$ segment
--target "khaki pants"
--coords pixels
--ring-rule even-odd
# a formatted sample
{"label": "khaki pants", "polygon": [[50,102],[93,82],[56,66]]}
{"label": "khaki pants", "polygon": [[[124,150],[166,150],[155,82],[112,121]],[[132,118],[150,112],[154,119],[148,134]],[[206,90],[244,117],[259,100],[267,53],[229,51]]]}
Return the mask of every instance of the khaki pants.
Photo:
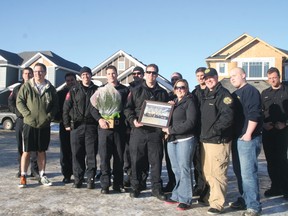
{"label": "khaki pants", "polygon": [[203,143],[201,147],[202,147],[201,156],[202,160],[204,177],[208,184],[209,184],[210,188],[209,204],[211,208],[215,208],[219,210],[222,210],[224,206],[227,189],[227,172],[229,163],[229,159],[231,144],[231,142],[227,143],[214,144],[210,143]]}

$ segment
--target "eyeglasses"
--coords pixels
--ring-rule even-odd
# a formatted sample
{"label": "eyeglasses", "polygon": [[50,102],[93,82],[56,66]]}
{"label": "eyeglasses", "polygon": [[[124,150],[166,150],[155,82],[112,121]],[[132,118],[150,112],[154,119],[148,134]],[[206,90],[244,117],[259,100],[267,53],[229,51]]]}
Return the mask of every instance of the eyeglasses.
{"label": "eyeglasses", "polygon": [[177,90],[185,90],[187,88],[184,86],[175,86],[174,89]]}
{"label": "eyeglasses", "polygon": [[133,72],[132,75],[134,76],[141,75],[141,72]]}
{"label": "eyeglasses", "polygon": [[35,73],[43,74],[45,71],[32,71]]}
{"label": "eyeglasses", "polygon": [[159,72],[151,71],[146,71],[147,74],[157,75],[158,73]]}

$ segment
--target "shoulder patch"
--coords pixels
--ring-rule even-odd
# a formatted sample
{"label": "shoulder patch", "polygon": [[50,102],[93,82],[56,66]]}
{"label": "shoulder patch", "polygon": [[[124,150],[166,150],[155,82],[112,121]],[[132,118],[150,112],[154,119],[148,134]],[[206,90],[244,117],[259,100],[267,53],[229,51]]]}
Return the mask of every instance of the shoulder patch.
{"label": "shoulder patch", "polygon": [[224,103],[228,105],[232,103],[232,98],[228,97],[225,97],[223,100]]}
{"label": "shoulder patch", "polygon": [[70,100],[70,93],[69,91],[66,95],[65,100]]}

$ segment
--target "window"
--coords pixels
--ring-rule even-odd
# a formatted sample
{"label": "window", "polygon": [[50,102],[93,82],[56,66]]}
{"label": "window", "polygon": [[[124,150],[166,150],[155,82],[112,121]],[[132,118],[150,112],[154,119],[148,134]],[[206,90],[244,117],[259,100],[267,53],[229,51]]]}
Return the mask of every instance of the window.
{"label": "window", "polygon": [[247,76],[247,79],[254,79],[258,80],[267,78],[267,71],[270,67],[274,66],[274,58],[253,58],[247,59],[249,58],[245,59],[237,59],[233,60],[238,62],[238,66],[243,68],[246,72]]}
{"label": "window", "polygon": [[125,61],[120,61],[119,59],[118,64],[118,70],[120,71],[124,71],[125,69]]}
{"label": "window", "polygon": [[227,63],[217,63],[217,68],[216,68],[220,76],[223,76],[228,75],[227,67]]}

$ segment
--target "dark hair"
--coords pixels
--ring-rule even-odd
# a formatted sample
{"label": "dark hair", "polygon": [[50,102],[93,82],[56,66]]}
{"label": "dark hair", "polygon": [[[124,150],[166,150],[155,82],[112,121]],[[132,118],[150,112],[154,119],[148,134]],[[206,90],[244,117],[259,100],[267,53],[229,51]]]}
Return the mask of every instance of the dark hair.
{"label": "dark hair", "polygon": [[275,72],[277,73],[278,77],[280,77],[280,73],[278,69],[276,67],[272,67],[268,69],[267,74],[271,74]]}
{"label": "dark hair", "polygon": [[[177,72],[173,72],[172,75],[176,75],[181,79],[183,78],[181,73]],[[170,77],[172,78],[174,76]]]}
{"label": "dark hair", "polygon": [[24,70],[28,70],[29,72],[29,73],[33,74],[33,69],[30,67],[25,67],[22,71],[22,75],[24,71]]}
{"label": "dark hair", "polygon": [[109,69],[111,69],[115,71],[117,74],[117,68],[115,66],[111,65],[110,65],[106,67],[106,71]]}
{"label": "dark hair", "polygon": [[73,76],[76,81],[76,74],[71,72],[69,72],[65,74],[65,79],[70,76]]}
{"label": "dark hair", "polygon": [[195,73],[202,72],[204,73],[206,69],[206,67],[200,67],[196,69]]}
{"label": "dark hair", "polygon": [[157,65],[155,64],[150,64],[146,66],[146,72],[148,67],[152,67],[156,70],[154,71],[158,73],[159,71],[159,69]]}
{"label": "dark hair", "polygon": [[47,71],[46,67],[43,63],[39,63],[39,62],[35,64],[34,67],[35,68],[37,66],[43,67],[41,68],[46,72]]}

